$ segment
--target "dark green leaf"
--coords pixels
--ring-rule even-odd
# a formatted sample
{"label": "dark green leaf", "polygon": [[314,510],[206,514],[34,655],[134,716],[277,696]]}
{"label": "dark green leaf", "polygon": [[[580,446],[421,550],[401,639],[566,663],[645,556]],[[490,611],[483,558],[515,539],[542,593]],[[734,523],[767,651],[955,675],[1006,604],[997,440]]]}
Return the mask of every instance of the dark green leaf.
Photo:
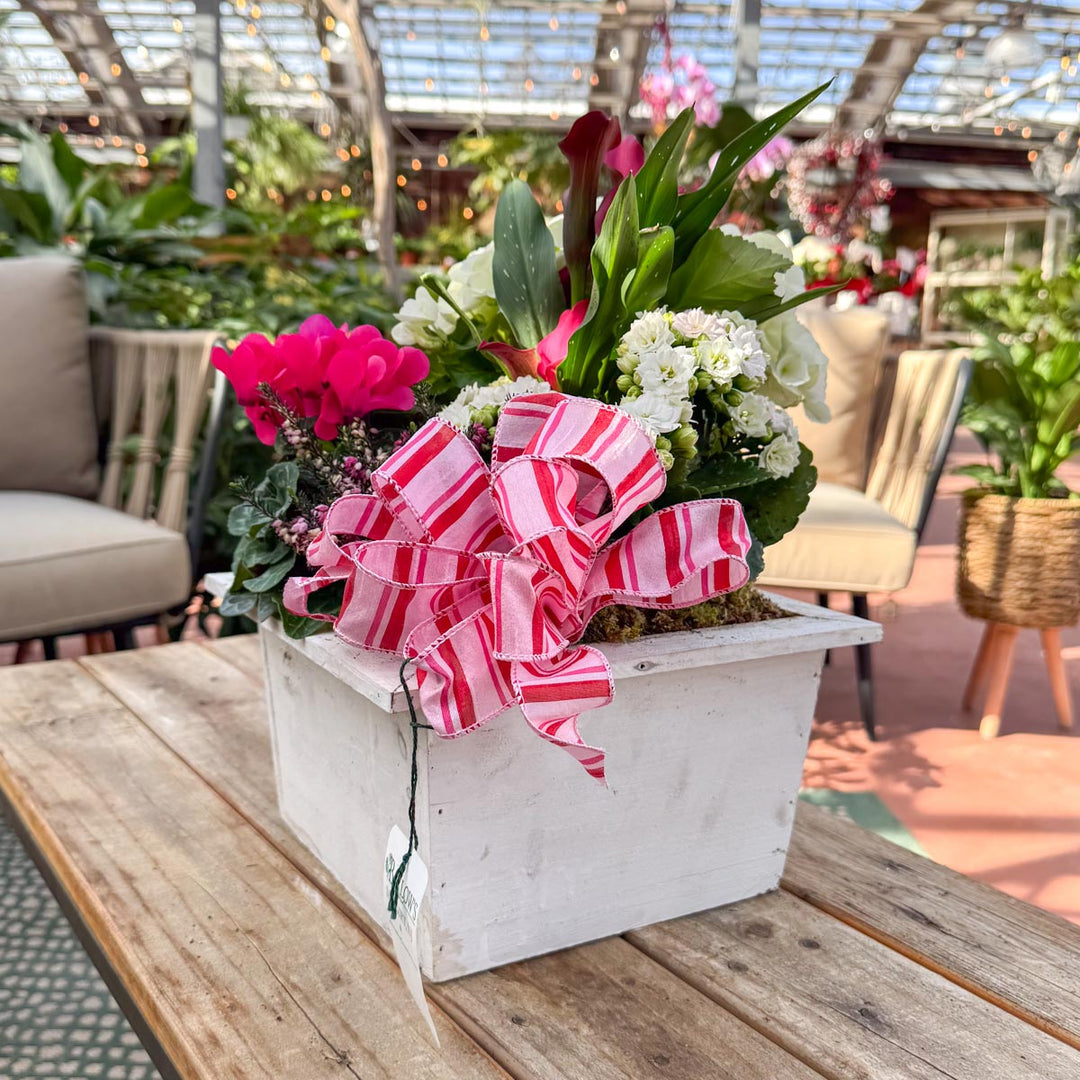
{"label": "dark green leaf", "polygon": [[230,510],[227,521],[227,529],[230,535],[239,537],[248,535],[253,527],[268,524],[272,519],[251,503],[243,502],[235,506]]}
{"label": "dark green leaf", "polygon": [[[778,541],[795,526],[806,507],[817,478],[817,471],[812,462],[812,453],[803,445],[798,464],[792,474],[785,478],[775,478],[739,491],[737,496],[742,504],[751,533],[767,548]],[[766,553],[766,567],[769,560]]]}
{"label": "dark green leaf", "polygon": [[708,458],[706,462],[690,473],[689,480],[705,497],[730,494],[746,487],[770,481],[769,474],[760,467],[756,457],[738,457],[729,453]]}
{"label": "dark green leaf", "polygon": [[729,197],[739,173],[746,163],[808,105],[831,85],[831,80],[779,110],[741,134],[721,151],[709,180],[698,190],[680,196],[674,222],[676,234],[676,260],[681,262],[710,227]]}
{"label": "dark green leaf", "polygon": [[654,145],[636,178],[639,222],[639,228],[645,229],[655,225],[670,225],[675,213],[678,197],[678,180],[680,166],[689,135],[693,129],[695,117],[693,107],[687,107],[672,123]]}
{"label": "dark green leaf", "polygon": [[252,612],[257,606],[258,600],[248,592],[231,590],[222,598],[223,599],[218,611],[223,617],[246,615]]}
{"label": "dark green leaf", "polygon": [[245,581],[243,587],[251,593],[265,592],[276,587],[288,576],[296,560],[295,552],[287,548],[284,557],[269,566],[261,573],[249,580]]}
{"label": "dark green leaf", "polygon": [[544,215],[527,184],[518,179],[505,189],[497,205],[494,226],[494,252],[492,266],[495,295],[501,311],[513,329],[518,347],[532,348],[554,328],[566,304],[556,267],[554,242],[545,222]]}
{"label": "dark green leaf", "polygon": [[254,494],[260,505],[277,518],[285,514],[295,498],[299,472],[297,462],[279,462],[269,468],[264,478],[256,488]]}
{"label": "dark green leaf", "polygon": [[741,309],[743,305],[764,295],[772,297],[775,289],[774,275],[791,267],[789,260],[738,236],[732,236],[718,230],[710,230],[704,234],[696,244],[690,257],[672,273],[667,294],[667,303],[675,310],[698,307],[713,311]]}
{"label": "dark green leaf", "polygon": [[740,306],[740,313],[749,318],[753,318],[760,324],[788,311],[792,310],[810,301],[831,295],[844,288],[844,282],[830,286],[824,286],[808,290],[786,301],[781,301],[774,297],[763,297]]}

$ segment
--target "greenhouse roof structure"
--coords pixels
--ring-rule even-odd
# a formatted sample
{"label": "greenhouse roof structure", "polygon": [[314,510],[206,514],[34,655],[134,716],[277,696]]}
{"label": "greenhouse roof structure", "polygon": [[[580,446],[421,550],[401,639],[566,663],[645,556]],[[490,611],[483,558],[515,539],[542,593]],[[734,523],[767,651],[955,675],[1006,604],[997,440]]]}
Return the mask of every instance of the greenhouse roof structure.
{"label": "greenhouse roof structure", "polygon": [[[228,1],[220,3],[220,36],[226,83],[241,84],[250,103],[297,114],[318,126],[351,116],[361,129],[373,85],[378,86],[388,114],[399,128],[455,130],[470,126],[566,126],[568,119],[599,106],[647,127],[650,115],[637,96],[640,79],[672,56],[690,55],[706,67],[723,100],[739,100],[761,114],[833,77],[833,84],[801,120],[806,131],[835,124],[851,130],[1011,141],[1070,137],[1080,118],[1080,6],[1061,0],[1027,3],[956,0],[732,0],[731,4],[685,0],[425,0]],[[122,141],[152,139],[181,129],[192,107],[195,0],[0,0],[0,111],[8,119],[61,122],[76,131]],[[360,75],[356,33],[382,72],[376,85]]]}

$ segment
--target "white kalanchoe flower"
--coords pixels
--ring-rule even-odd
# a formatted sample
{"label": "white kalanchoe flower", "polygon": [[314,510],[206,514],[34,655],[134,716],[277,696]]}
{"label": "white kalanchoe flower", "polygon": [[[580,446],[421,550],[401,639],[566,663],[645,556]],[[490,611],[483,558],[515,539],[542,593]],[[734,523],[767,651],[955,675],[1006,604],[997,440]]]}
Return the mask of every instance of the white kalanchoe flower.
{"label": "white kalanchoe flower", "polygon": [[690,341],[695,341],[702,337],[714,337],[722,333],[722,324],[718,316],[713,313],[707,313],[701,307],[679,312],[673,315],[671,325],[673,330],[682,337]]}
{"label": "white kalanchoe flower", "polygon": [[744,435],[764,439],[770,432],[770,421],[772,417],[771,402],[764,395],[753,393],[741,394],[738,402],[730,405],[729,409],[732,421],[737,432]]}
{"label": "white kalanchoe flower", "polygon": [[801,267],[794,265],[787,270],[774,273],[774,295],[783,302],[792,300],[803,294],[806,289],[806,281],[804,272]]}
{"label": "white kalanchoe flower", "polygon": [[476,383],[462,389],[452,402],[447,405],[437,414],[439,418],[459,430],[465,431],[471,424],[475,400],[479,387]]}
{"label": "white kalanchoe flower", "polygon": [[683,421],[684,406],[678,401],[673,401],[655,392],[646,392],[632,398],[624,398],[619,407],[625,412],[637,419],[654,435],[662,435],[678,429]]}
{"label": "white kalanchoe flower", "polygon": [[640,357],[646,353],[670,346],[676,343],[665,308],[640,314],[624,335],[619,346],[620,353],[628,353]]}
{"label": "white kalanchoe flower", "polygon": [[759,456],[759,467],[765,470],[770,476],[779,478],[789,476],[794,470],[798,464],[800,455],[800,447],[797,439],[787,435],[779,435],[764,447]]}
{"label": "white kalanchoe flower", "polygon": [[550,392],[551,388],[546,382],[531,376],[522,376],[512,381],[506,376],[484,386],[472,384],[464,388],[451,403],[443,408],[437,416],[461,431],[468,429],[482,410],[493,407],[498,410],[512,398],[526,394]]}
{"label": "white kalanchoe flower", "polygon": [[494,245],[489,244],[472,252],[463,260],[452,265],[448,270],[449,284],[447,290],[450,296],[464,311],[468,312],[484,299],[494,297],[493,272],[492,268]]}
{"label": "white kalanchoe flower", "polygon": [[760,381],[765,378],[768,358],[755,320],[745,318],[736,312],[723,312],[719,317],[732,354],[738,361],[741,373],[755,381]]}
{"label": "white kalanchoe flower", "polygon": [[699,366],[716,384],[728,384],[743,372],[739,356],[726,336],[720,336],[714,339],[703,339],[695,345],[694,350]]}
{"label": "white kalanchoe flower", "polygon": [[451,306],[442,298],[438,298],[422,286],[416,292],[415,296],[404,303],[397,314],[398,323],[391,329],[391,337],[399,345],[425,346],[437,343],[439,335],[449,335],[456,328],[458,316]]}
{"label": "white kalanchoe flower", "polygon": [[685,346],[669,346],[643,354],[634,372],[635,378],[644,391],[659,390],[666,394],[668,387],[677,388],[681,396],[687,396],[690,381],[696,374],[698,367],[698,361],[693,349]]}

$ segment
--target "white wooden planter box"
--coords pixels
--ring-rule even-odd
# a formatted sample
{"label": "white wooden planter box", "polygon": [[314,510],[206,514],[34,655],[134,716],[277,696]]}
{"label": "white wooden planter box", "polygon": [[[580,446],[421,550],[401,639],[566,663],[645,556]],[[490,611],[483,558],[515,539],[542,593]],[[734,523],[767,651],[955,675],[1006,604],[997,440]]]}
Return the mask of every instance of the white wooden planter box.
{"label": "white wooden planter box", "polygon": [[[617,679],[615,703],[582,716],[582,735],[607,751],[607,790],[591,779],[568,754],[540,739],[514,709],[466,737],[444,741],[427,729],[419,730],[418,854],[430,870],[429,896],[421,909],[419,950],[423,973],[437,982],[759,894],[777,887],[787,849],[825,650],[880,639],[879,625],[778,597],[793,618],[667,635],[604,647]],[[280,808],[285,820],[373,918],[387,927],[383,866],[388,834],[394,823],[407,833],[411,732],[395,659],[354,650],[329,634],[293,642],[273,623],[261,627]]]}

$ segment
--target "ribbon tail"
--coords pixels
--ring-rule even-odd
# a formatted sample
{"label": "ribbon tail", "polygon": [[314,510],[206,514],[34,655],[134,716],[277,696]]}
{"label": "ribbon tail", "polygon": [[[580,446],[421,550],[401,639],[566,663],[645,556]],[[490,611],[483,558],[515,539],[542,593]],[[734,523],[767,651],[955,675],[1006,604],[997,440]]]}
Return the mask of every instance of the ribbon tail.
{"label": "ribbon tail", "polygon": [[590,776],[606,786],[604,750],[583,742],[576,723],[581,712],[609,704],[614,696],[613,676],[605,656],[593,647],[582,646],[571,650],[552,660],[515,661],[512,666],[512,678],[522,712],[532,729],[547,741],[562,748],[578,761]]}
{"label": "ribbon tail", "polygon": [[293,614],[320,621],[335,622],[337,615],[309,611],[309,598],[311,594],[336,582],[351,577],[351,569],[346,566],[334,566],[320,567],[312,577],[293,577],[286,580],[283,590],[282,601],[286,609]]}

